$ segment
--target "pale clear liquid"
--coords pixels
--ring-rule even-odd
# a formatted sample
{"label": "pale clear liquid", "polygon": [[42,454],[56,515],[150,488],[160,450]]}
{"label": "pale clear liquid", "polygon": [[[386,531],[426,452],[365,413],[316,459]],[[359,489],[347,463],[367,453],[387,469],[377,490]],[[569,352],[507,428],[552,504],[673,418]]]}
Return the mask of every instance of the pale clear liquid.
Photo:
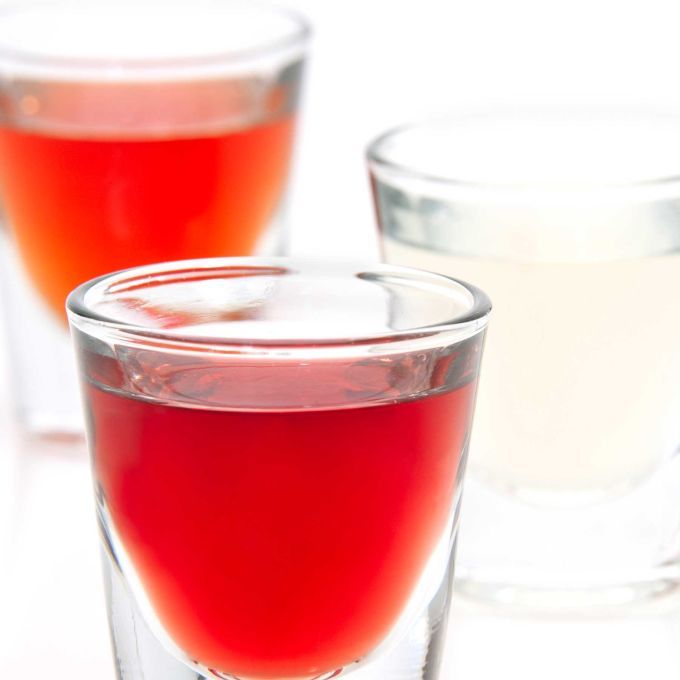
{"label": "pale clear liquid", "polygon": [[494,307],[486,344],[471,445],[470,468],[477,478],[539,501],[587,501],[637,485],[677,451],[680,433],[680,251],[660,255],[589,260],[584,258],[571,262],[511,259],[474,254],[456,255],[456,229],[450,229],[451,242],[443,252],[441,229],[435,251],[420,235],[412,244],[402,238],[413,234],[414,215],[404,210],[390,212],[391,221],[383,219],[383,229],[402,217],[401,228],[392,229],[400,238],[383,232],[383,248],[386,261],[445,273],[479,286],[491,297]]}
{"label": "pale clear liquid", "polygon": [[514,606],[552,611],[600,611],[677,592],[680,585],[680,458],[677,454],[680,437],[680,199],[679,182],[653,180],[677,174],[678,117],[562,110],[463,116],[405,129],[379,142],[369,158],[384,255],[389,262],[424,267],[467,280],[485,290],[493,301],[472,435],[456,576],[457,587],[467,594]]}

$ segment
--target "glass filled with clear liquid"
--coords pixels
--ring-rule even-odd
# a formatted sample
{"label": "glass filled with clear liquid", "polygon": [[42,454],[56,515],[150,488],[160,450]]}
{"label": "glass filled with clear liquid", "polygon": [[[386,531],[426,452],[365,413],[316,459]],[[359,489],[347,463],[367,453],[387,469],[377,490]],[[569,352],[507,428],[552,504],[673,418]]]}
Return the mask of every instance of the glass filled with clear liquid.
{"label": "glass filled with clear liquid", "polygon": [[534,111],[521,113],[494,112],[444,119],[391,131],[376,140],[369,149],[369,162],[385,260],[445,273],[483,286],[495,302],[495,320],[486,342],[485,369],[481,377],[467,488],[467,513],[459,545],[459,586],[469,593],[502,601],[551,608],[611,605],[674,591],[679,579],[680,469],[676,454],[680,440],[680,299],[680,127],[677,117],[631,113]]}

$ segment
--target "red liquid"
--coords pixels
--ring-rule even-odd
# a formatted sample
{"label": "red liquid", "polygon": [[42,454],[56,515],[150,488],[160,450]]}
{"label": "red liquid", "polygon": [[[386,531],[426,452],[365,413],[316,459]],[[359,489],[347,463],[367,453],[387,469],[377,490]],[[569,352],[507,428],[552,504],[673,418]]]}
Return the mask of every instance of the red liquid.
{"label": "red liquid", "polygon": [[59,316],[63,317],[65,297],[75,286],[95,276],[135,265],[188,258],[252,254],[277,206],[287,174],[293,134],[293,120],[291,116],[246,129],[190,137],[106,138],[69,137],[0,127],[0,190],[7,217],[25,268],[41,296]]}
{"label": "red liquid", "polygon": [[455,390],[433,396],[377,406],[332,410],[238,412],[204,410],[155,404],[89,387],[95,473],[117,533],[127,551],[163,625],[181,649],[205,666],[247,678],[302,678],[342,667],[370,652],[394,626],[450,518],[460,457],[467,436],[475,387],[474,380]]}

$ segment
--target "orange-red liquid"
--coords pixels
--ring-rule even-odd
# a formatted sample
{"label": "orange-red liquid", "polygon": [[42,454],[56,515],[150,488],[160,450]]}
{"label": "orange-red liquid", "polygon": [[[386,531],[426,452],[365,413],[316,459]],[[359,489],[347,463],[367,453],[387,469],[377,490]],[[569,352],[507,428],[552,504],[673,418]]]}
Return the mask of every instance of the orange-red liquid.
{"label": "orange-red liquid", "polygon": [[457,471],[469,426],[475,381],[453,391],[390,404],[335,410],[240,412],[197,409],[156,404],[88,386],[95,474],[113,524],[163,625],[181,649],[204,666],[246,678],[309,678],[344,666],[368,654],[386,636],[402,612],[437,542],[446,534],[456,486]]}
{"label": "orange-red liquid", "polygon": [[29,277],[45,301],[62,318],[66,295],[77,285],[96,276],[130,266],[186,258],[252,254],[278,204],[286,178],[293,137],[293,118],[288,116],[269,123],[243,129],[180,138],[70,137],[0,127],[0,192],[7,218]]}

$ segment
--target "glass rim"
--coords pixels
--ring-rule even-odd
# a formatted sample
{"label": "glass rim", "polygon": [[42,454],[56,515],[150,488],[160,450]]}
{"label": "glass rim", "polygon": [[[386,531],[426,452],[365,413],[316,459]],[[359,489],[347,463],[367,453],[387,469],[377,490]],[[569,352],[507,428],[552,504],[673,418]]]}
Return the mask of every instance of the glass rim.
{"label": "glass rim", "polygon": [[[267,257],[249,256],[194,259],[160,263],[129,268],[94,278],[81,284],[70,293],[65,304],[70,323],[81,321],[95,326],[105,332],[122,334],[129,340],[137,339],[178,348],[198,348],[218,351],[233,348],[239,351],[251,348],[258,352],[294,350],[304,351],[343,347],[362,347],[379,344],[388,346],[392,343],[421,339],[425,340],[467,331],[466,336],[472,336],[487,326],[492,303],[486,294],[476,286],[452,277],[415,268],[377,263],[304,257]],[[347,275],[351,268],[356,274],[384,275],[397,277],[403,282],[419,282],[430,285],[466,293],[470,301],[468,309],[458,316],[430,325],[390,331],[351,335],[344,337],[300,338],[230,337],[197,336],[175,329],[161,329],[115,319],[93,309],[87,302],[88,293],[99,288],[103,296],[115,285],[149,283],[155,279],[167,284],[175,276],[194,274],[196,278],[205,278],[205,272],[251,272],[255,269],[261,269],[263,273],[284,274],[288,272],[304,275],[304,267],[310,265],[347,268],[343,275]]]}
{"label": "glass rim", "polygon": [[[311,24],[303,14],[293,9],[263,0],[253,0],[246,3],[241,0],[169,0],[168,5],[194,7],[198,5],[219,8],[234,6],[244,6],[280,17],[290,22],[290,30],[283,36],[248,47],[200,55],[144,57],[125,57],[49,55],[0,43],[0,71],[5,70],[39,69],[46,74],[60,74],[97,72],[100,80],[107,80],[107,72],[117,80],[123,75],[133,75],[139,72],[150,72],[156,75],[171,71],[175,73],[199,70],[211,70],[243,64],[259,59],[275,57],[298,48],[302,50],[313,34]],[[162,0],[123,1],[109,0],[92,0],[84,5],[76,0],[60,0],[56,2],[44,0],[13,0],[0,7],[0,24],[7,18],[43,9],[51,10],[57,7],[71,7],[75,9],[98,7],[134,10],[142,5],[164,7]]]}
{"label": "glass rim", "polygon": [[467,110],[414,119],[391,127],[373,137],[365,147],[365,157],[370,171],[383,170],[407,179],[421,181],[429,184],[472,192],[495,191],[515,194],[528,191],[559,195],[583,195],[596,193],[638,190],[652,190],[680,184],[680,161],[677,172],[653,175],[648,178],[628,180],[604,180],[581,186],[557,182],[536,186],[529,182],[518,184],[510,182],[465,179],[462,174],[431,172],[391,158],[384,150],[385,143],[401,135],[443,124],[451,125],[457,122],[482,121],[486,118],[520,120],[535,116],[548,116],[552,121],[573,122],[586,115],[594,115],[601,119],[640,120],[666,119],[675,122],[680,130],[680,111],[650,108],[567,106],[557,106],[507,108],[502,106]]}

